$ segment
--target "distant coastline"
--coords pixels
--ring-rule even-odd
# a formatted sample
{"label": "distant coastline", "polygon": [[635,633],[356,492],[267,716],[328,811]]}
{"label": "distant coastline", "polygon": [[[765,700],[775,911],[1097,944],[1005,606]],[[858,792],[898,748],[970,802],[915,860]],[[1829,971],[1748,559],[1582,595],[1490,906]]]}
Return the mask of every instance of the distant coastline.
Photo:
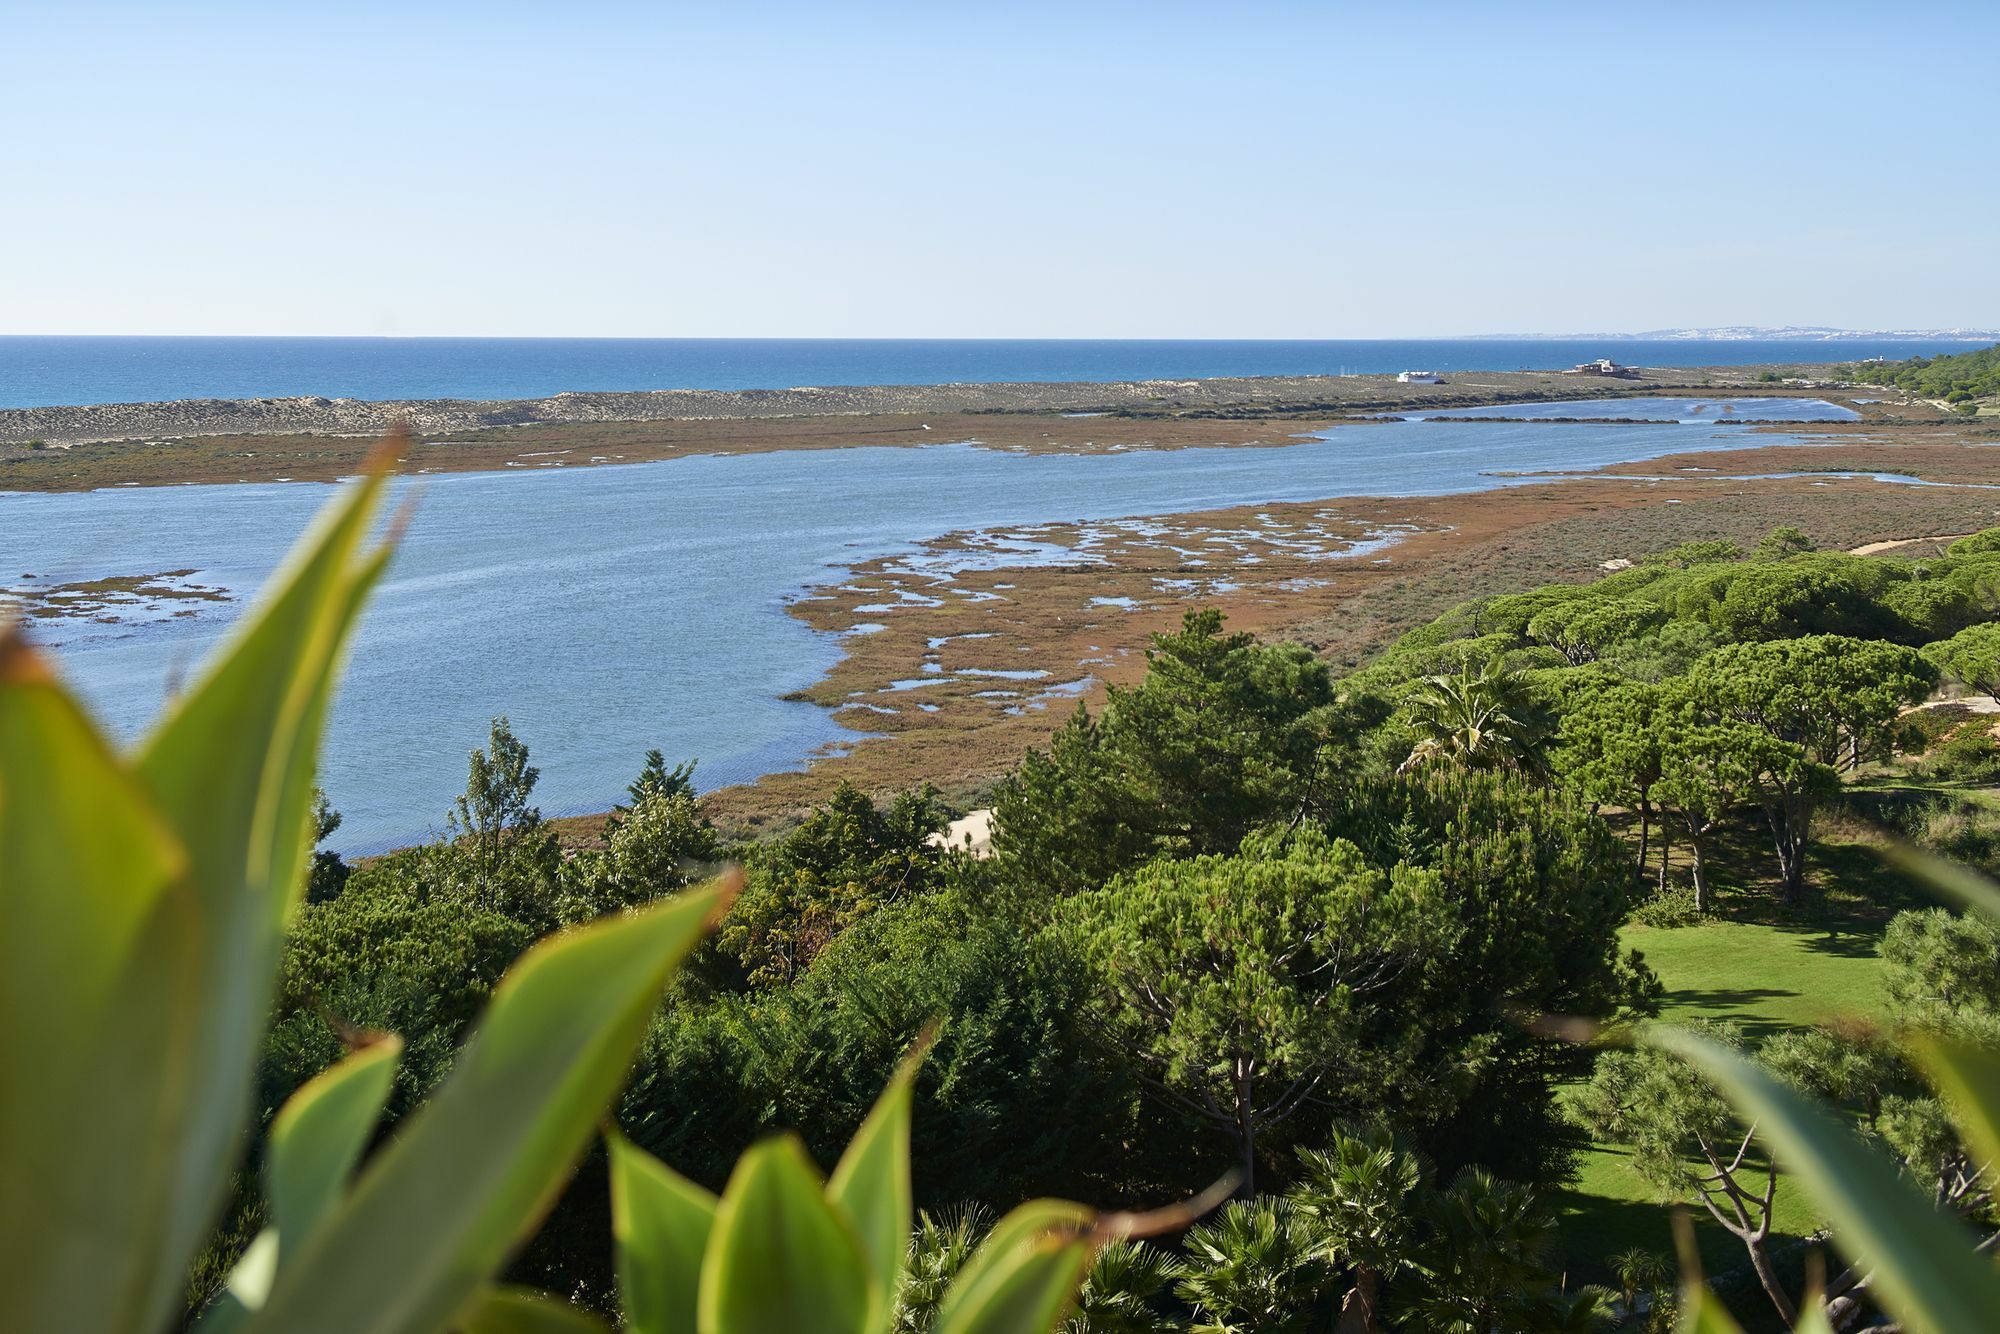
{"label": "distant coastline", "polygon": [[1399,383],[1390,375],[1331,377],[1282,376],[1098,382],[974,383],[809,387],[768,390],[673,389],[622,393],[563,393],[541,398],[497,400],[426,399],[377,401],[313,396],[173,401],[0,409],[0,446],[36,440],[56,446],[227,435],[375,435],[400,421],[421,436],[440,436],[508,428],[605,423],[944,413],[1031,412],[1175,412],[1193,410],[1303,411],[1318,408],[1375,409],[1405,406],[1461,406],[1525,395],[1583,396],[1638,383],[1692,384],[1709,378],[1702,373],[1672,369],[1637,373],[1633,380],[1587,378],[1548,372],[1474,371],[1441,385]]}
{"label": "distant coastline", "polygon": [[[1448,411],[1501,404],[1670,394],[1795,395],[1802,389],[1833,392],[1826,365],[1627,368],[1615,376],[1558,372],[1454,371],[1439,383],[1403,382],[1391,375],[799,388],[783,390],[678,390],[489,401],[266,398],[0,410],[0,492],[89,490],[113,486],[331,480],[355,472],[370,443],[400,421],[416,436],[404,466],[414,473],[608,466],[695,455],[970,441],[990,448],[1028,452],[1087,452],[1279,443],[1327,425],[1413,411]],[[1874,406],[1862,399],[1864,415],[1931,413],[1929,406]]]}
{"label": "distant coastline", "polygon": [[1422,369],[1442,372],[1559,370],[1603,355],[1644,366],[1779,364],[1910,356],[1966,349],[1963,338],[1909,339],[1800,331],[1797,337],[1765,338],[1757,330],[1729,329],[1707,338],[1683,329],[1653,339],[1641,334],[1396,340],[1051,340],[129,337],[0,335],[0,408],[313,397],[371,402],[514,402],[571,393],[625,393],[678,390],[739,391],[853,387],[1326,377]]}

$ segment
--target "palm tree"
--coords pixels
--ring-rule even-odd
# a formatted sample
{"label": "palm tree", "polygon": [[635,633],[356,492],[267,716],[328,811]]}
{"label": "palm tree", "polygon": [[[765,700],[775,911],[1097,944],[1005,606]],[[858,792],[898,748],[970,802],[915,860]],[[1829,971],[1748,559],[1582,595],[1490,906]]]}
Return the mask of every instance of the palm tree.
{"label": "palm tree", "polygon": [[1419,739],[1397,772],[1407,772],[1435,762],[1471,769],[1511,768],[1538,777],[1547,773],[1546,750],[1552,730],[1548,718],[1535,703],[1522,673],[1508,670],[1496,656],[1476,670],[1468,659],[1456,673],[1441,673],[1425,677],[1406,701],[1407,715]]}
{"label": "palm tree", "polygon": [[1183,1272],[1181,1264],[1169,1253],[1141,1242],[1121,1238],[1108,1244],[1098,1253],[1078,1293],[1075,1313],[1063,1326],[1064,1334],[1171,1334],[1186,1327],[1180,1321],[1160,1312],[1154,1304],[1158,1294]]}
{"label": "palm tree", "polygon": [[1201,1316],[1193,1328],[1200,1334],[1236,1334],[1237,1330],[1281,1334],[1304,1329],[1328,1277],[1296,1209],[1284,1198],[1261,1197],[1230,1202],[1209,1222],[1190,1230],[1185,1239],[1187,1258],[1175,1292]]}
{"label": "palm tree", "polygon": [[921,1334],[931,1328],[944,1295],[976,1249],[990,1225],[990,1216],[979,1205],[968,1205],[935,1217],[927,1212],[920,1213],[910,1239],[904,1284],[897,1303],[895,1328],[898,1334]]}
{"label": "palm tree", "polygon": [[1484,1334],[1495,1329],[1528,1329],[1569,1324],[1571,1303],[1551,1289],[1547,1261],[1556,1233],[1555,1218],[1542,1207],[1530,1187],[1498,1179],[1481,1167],[1470,1167],[1461,1172],[1448,1189],[1435,1197],[1430,1210],[1432,1232],[1422,1260],[1426,1282],[1415,1305],[1421,1327],[1454,1334]]}
{"label": "palm tree", "polygon": [[1621,1324],[1638,1328],[1638,1303],[1641,1295],[1651,1296],[1656,1311],[1660,1292],[1672,1282],[1674,1275],[1673,1267],[1664,1255],[1634,1246],[1612,1257],[1612,1268],[1619,1282],[1623,1314]]}
{"label": "palm tree", "polygon": [[1374,1334],[1380,1327],[1381,1289],[1406,1263],[1428,1167],[1415,1153],[1399,1149],[1379,1126],[1359,1134],[1337,1133],[1327,1151],[1306,1150],[1301,1153],[1302,1179],[1291,1195],[1301,1213],[1311,1222],[1316,1243],[1326,1261],[1353,1267],[1353,1284],[1343,1300],[1335,1334]]}

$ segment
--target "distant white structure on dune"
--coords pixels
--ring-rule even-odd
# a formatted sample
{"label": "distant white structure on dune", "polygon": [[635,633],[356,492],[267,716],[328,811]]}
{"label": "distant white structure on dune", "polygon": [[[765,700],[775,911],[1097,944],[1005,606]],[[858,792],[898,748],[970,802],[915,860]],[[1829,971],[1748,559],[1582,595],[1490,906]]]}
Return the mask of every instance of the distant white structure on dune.
{"label": "distant white structure on dune", "polygon": [[1601,358],[1579,364],[1566,373],[1571,374],[1609,376],[1622,376],[1632,374],[1633,368],[1621,365],[1608,358]]}
{"label": "distant white structure on dune", "polygon": [[1398,374],[1397,379],[1398,383],[1421,384],[1440,384],[1444,382],[1442,376],[1432,371],[1423,371],[1407,370]]}

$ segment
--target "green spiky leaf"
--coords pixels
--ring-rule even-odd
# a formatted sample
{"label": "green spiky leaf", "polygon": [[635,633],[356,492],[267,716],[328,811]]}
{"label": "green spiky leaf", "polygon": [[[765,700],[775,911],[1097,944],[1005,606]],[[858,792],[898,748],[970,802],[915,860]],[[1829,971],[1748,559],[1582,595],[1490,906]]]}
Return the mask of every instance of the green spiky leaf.
{"label": "green spiky leaf", "polygon": [[1741,1326],[1737,1323],[1724,1304],[1703,1282],[1698,1280],[1683,1286],[1676,1324],[1676,1334],[1742,1334]]}
{"label": "green spiky leaf", "polygon": [[348,1197],[282,1266],[274,1290],[250,1328],[297,1334],[427,1334],[445,1324],[479,1290],[550,1205],[621,1081],[669,976],[724,900],[721,887],[688,892],[647,910],[604,920],[541,943],[510,970],[442,1088],[367,1165]]}
{"label": "green spiky leaf", "polygon": [[1891,843],[1884,852],[1890,860],[1921,880],[1942,897],[1950,899],[1996,923],[2000,923],[2000,885],[1977,871],[1905,843]]}
{"label": "green spiky leaf", "polygon": [[620,1302],[628,1328],[635,1334],[693,1334],[697,1327],[697,1303],[703,1259],[714,1224],[718,1203],[712,1194],[675,1173],[614,1131],[607,1136],[610,1160],[613,1225]]}
{"label": "green spiky leaf", "polygon": [[915,1074],[923,1058],[922,1045],[903,1061],[847,1148],[829,1182],[826,1193],[830,1201],[847,1215],[860,1239],[869,1265],[871,1306],[869,1326],[877,1329],[887,1321],[900,1288],[911,1226],[912,1198],[909,1146]]}
{"label": "green spiky leaf", "polygon": [[1954,1122],[1978,1155],[1987,1163],[2000,1163],[2000,1054],[1991,1047],[1949,1035],[1919,1034],[1910,1040],[1911,1053],[1941,1094]]}
{"label": "green spiky leaf", "polygon": [[585,1310],[543,1294],[516,1288],[492,1288],[481,1294],[456,1326],[457,1334],[609,1334],[610,1326],[600,1318]]}
{"label": "green spiky leaf", "polygon": [[869,1328],[870,1280],[862,1244],[852,1224],[826,1200],[822,1181],[796,1137],[784,1136],[755,1145],[739,1162],[723,1195],[710,1242],[699,1295],[698,1327],[702,1334],[785,1334],[808,1329],[825,1334],[860,1334]]}
{"label": "green spiky leaf", "polygon": [[1038,1200],[1019,1205],[997,1223],[951,1287],[940,1306],[935,1329],[938,1334],[1047,1334],[1068,1310],[1090,1264],[1093,1249],[1084,1236],[1096,1216],[1090,1210],[1064,1201]]}
{"label": "green spiky leaf", "polygon": [[179,1287],[185,1264],[202,1241],[241,1148],[251,1083],[276,974],[283,922],[301,890],[309,843],[307,823],[319,743],[340,659],[366,595],[386,562],[386,552],[362,554],[392,460],[385,449],[300,542],[254,612],[242,621],[136,752],[133,767],[168,825],[188,848],[199,930],[208,942],[209,961],[190,990],[199,1018],[191,1072],[194,1103],[177,1154],[175,1186],[166,1204],[164,1246],[155,1299],[170,1302]]}
{"label": "green spiky leaf", "polygon": [[0,1089],[0,1250],[10,1280],[0,1284],[0,1330],[151,1329],[165,1317],[162,1281],[181,1261],[167,1218],[196,1091],[192,1083],[200,979],[211,958],[199,921],[183,846],[41,658],[15,634],[0,630]]}
{"label": "green spiky leaf", "polygon": [[402,1048],[401,1040],[387,1035],[353,1053],[303,1086],[288,1100],[272,1123],[267,1144],[267,1194],[273,1222],[281,1239],[303,1240],[338,1200],[381,1116]]}

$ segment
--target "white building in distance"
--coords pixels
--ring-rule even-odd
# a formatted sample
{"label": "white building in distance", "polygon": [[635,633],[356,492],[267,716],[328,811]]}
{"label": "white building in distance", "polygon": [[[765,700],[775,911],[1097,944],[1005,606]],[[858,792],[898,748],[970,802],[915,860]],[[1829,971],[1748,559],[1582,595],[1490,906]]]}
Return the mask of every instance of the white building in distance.
{"label": "white building in distance", "polygon": [[1439,384],[1444,383],[1442,376],[1432,371],[1423,371],[1407,370],[1398,374],[1397,379],[1398,383],[1417,384]]}

